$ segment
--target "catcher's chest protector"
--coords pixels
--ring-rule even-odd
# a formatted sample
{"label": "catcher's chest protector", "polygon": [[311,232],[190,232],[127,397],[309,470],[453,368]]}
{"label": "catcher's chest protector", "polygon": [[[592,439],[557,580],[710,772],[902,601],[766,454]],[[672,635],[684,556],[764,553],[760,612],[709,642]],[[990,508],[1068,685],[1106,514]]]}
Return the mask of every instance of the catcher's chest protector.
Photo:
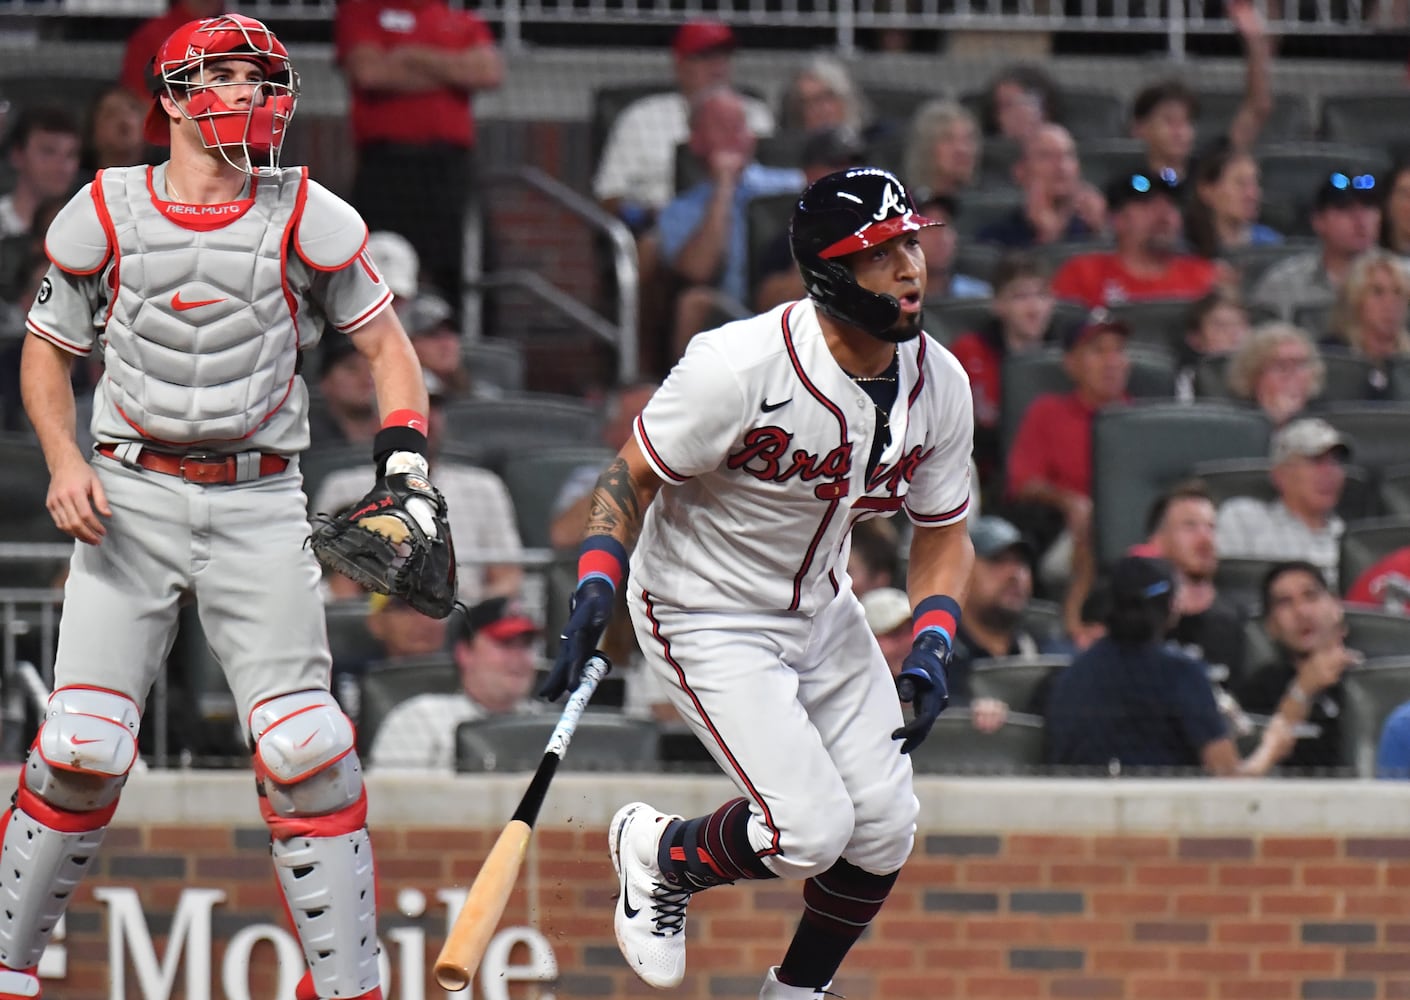
{"label": "catcher's chest protector", "polygon": [[247,437],[287,399],[295,374],[299,333],[286,296],[284,248],[288,243],[304,173],[294,168],[263,174],[253,182],[253,206],[226,224],[207,231],[184,228],[166,218],[152,201],[146,166],[104,170],[101,175],[102,193],[115,237],[120,283],[106,328],[105,389],[115,407],[148,437],[170,441],[229,440]]}

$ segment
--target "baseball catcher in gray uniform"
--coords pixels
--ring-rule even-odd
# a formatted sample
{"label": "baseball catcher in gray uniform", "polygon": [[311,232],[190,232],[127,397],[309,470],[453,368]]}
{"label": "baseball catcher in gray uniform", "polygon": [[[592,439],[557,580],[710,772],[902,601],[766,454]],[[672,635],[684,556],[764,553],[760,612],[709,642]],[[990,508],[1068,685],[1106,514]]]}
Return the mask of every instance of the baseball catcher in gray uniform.
{"label": "baseball catcher in gray uniform", "polygon": [[[298,97],[298,81],[284,46],[260,21],[234,14],[186,23],[166,40],[151,65],[154,102],[146,122],[147,140],[172,147],[166,164],[103,170],[55,217],[45,245],[51,264],[28,318],[22,373],[23,399],[52,474],[47,504],[57,525],[76,539],[58,640],[54,692],[0,832],[0,1000],[40,996],[35,968],[51,932],[99,846],[135,757],[141,707],[172,645],[179,603],[192,599],[246,724],[277,877],[308,964],[297,998],[380,998],[373,863],[365,822],[366,800],[351,724],[328,693],[330,658],[297,456],[309,444],[308,397],[298,364],[328,326],[348,334],[371,364],[383,426],[373,447],[380,483],[364,504],[368,534],[390,539],[381,558],[406,560],[408,550],[442,572],[422,606],[448,614],[455,566],[440,496],[425,479],[425,389],[415,354],[390,305],[392,297],[365,248],[366,226],[351,208],[297,168],[278,167],[278,153]],[[70,364],[98,349],[105,365],[92,416],[95,455],[77,448]],[[343,560],[359,563],[363,582],[392,581],[410,592],[403,572],[376,572],[377,553],[345,544],[331,546]]]}

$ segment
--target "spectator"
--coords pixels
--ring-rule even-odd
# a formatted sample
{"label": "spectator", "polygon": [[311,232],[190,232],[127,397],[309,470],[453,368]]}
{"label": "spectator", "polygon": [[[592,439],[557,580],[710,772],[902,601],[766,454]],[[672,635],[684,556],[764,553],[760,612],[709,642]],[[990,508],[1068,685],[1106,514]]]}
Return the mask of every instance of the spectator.
{"label": "spectator", "polygon": [[1013,166],[1014,179],[1024,193],[1024,205],[1015,208],[1010,215],[983,228],[977,236],[978,242],[995,244],[1012,249],[1024,249],[1039,245],[1090,240],[1100,236],[1106,228],[1106,202],[1098,191],[1082,179],[1077,147],[1070,133],[1061,125],[1040,123],[1023,142],[1021,158]]}
{"label": "spectator", "polygon": [[1407,328],[1407,313],[1410,309],[1410,275],[1396,256],[1377,247],[1356,258],[1339,293],[1331,324],[1333,336],[1322,343],[1329,348],[1348,348],[1352,354],[1368,361],[1372,366],[1365,389],[1366,399],[1385,399],[1391,396],[1389,369],[1392,362],[1410,353],[1410,332]]}
{"label": "spectator", "polygon": [[819,53],[813,56],[794,74],[784,90],[781,105],[780,126],[785,132],[815,133],[825,129],[844,128],[859,136],[872,133],[867,127],[868,105],[845,64],[834,56]]}
{"label": "spectator", "polygon": [[1305,332],[1290,324],[1277,322],[1260,325],[1230,359],[1226,382],[1236,398],[1256,403],[1275,428],[1281,427],[1304,411],[1322,391],[1325,374],[1325,365],[1314,342]]}
{"label": "spectator", "polygon": [[873,590],[895,586],[901,578],[901,538],[896,526],[890,519],[872,518],[858,523],[852,528],[847,572],[852,581],[852,592],[860,598]]}
{"label": "spectator", "polygon": [[382,274],[385,282],[395,297],[393,305],[397,309],[399,317],[403,317],[420,292],[420,257],[410,241],[399,233],[388,230],[378,230],[370,233],[367,240],[367,251]]}
{"label": "spectator", "polygon": [[1245,711],[1279,717],[1299,727],[1301,735],[1293,752],[1284,762],[1289,768],[1333,768],[1345,765],[1339,732],[1343,706],[1342,675],[1362,661],[1362,655],[1345,647],[1344,610],[1315,564],[1294,560],[1271,566],[1262,584],[1264,629],[1276,648],[1276,660],[1254,670],[1235,693]]}
{"label": "spectator", "polygon": [[1060,92],[1057,84],[1040,66],[1017,64],[1003,69],[989,84],[984,100],[983,135],[1025,144],[1043,124],[1062,121]]}
{"label": "spectator", "polygon": [[1233,354],[1242,348],[1252,333],[1247,313],[1235,292],[1224,286],[1216,286],[1212,291],[1191,305],[1186,324],[1186,332],[1178,350],[1176,397],[1187,402],[1194,398],[1195,373],[1202,358]]}
{"label": "spectator", "polygon": [[1384,185],[1384,200],[1382,204],[1382,219],[1379,243],[1384,248],[1403,258],[1410,258],[1410,161],[1402,161],[1391,170]]}
{"label": "spectator", "polygon": [[[758,265],[758,284],[754,291],[755,311],[764,312],[781,303],[803,298],[806,294],[801,275],[793,259],[788,230],[786,225],[760,253]],[[802,165],[805,187],[824,176],[835,171],[866,164],[866,150],[860,136],[848,126],[833,126],[809,133],[802,149]]]}
{"label": "spectator", "polygon": [[892,586],[884,586],[869,591],[860,599],[868,625],[878,644],[893,676],[899,676],[904,659],[910,654],[913,641],[912,611],[907,593]]}
{"label": "spectator", "polygon": [[[560,488],[554,503],[549,531],[551,542],[556,549],[574,548],[582,539],[587,523],[592,492],[605,466],[595,463],[586,463],[570,473]],[[634,423],[658,387],[655,382],[639,382],[614,388],[607,394],[601,437],[603,446],[614,455],[632,438]]]}
{"label": "spectator", "polygon": [[[518,594],[523,583],[522,550],[512,500],[504,483],[491,471],[461,462],[440,460],[439,450],[445,435],[445,399],[432,393],[427,416],[427,448],[432,477],[446,501],[459,570],[459,599],[467,605],[487,597]],[[332,472],[323,479],[310,507],[313,511],[331,513],[359,500],[372,488],[375,469],[361,464],[355,467]]]}
{"label": "spectator", "polygon": [[1405,780],[1410,778],[1410,701],[1398,706],[1385,721],[1379,742],[1376,764],[1376,777],[1382,779]]}
{"label": "spectator", "polygon": [[[1195,142],[1195,124],[1199,111],[1197,97],[1182,83],[1172,79],[1150,85],[1138,93],[1133,103],[1132,134],[1145,144],[1149,172],[1158,175],[1169,169],[1179,179],[1185,179]],[[1263,18],[1251,0],[1230,0],[1226,4],[1227,13],[1242,41],[1246,70],[1243,100],[1220,144],[1236,150],[1250,150],[1255,143],[1273,109],[1271,85],[1271,49]]]}
{"label": "spectator", "polygon": [[956,200],[948,196],[931,194],[918,202],[917,212],[940,224],[918,230],[916,236],[924,253],[927,273],[925,291],[927,300],[991,298],[993,290],[988,283],[972,276],[953,271],[958,248],[958,235],[953,223],[958,207]]}
{"label": "spectator", "polygon": [[334,30],[335,57],[347,80],[350,93],[350,119],[357,160],[352,199],[371,230],[387,229],[403,233],[418,251],[425,277],[454,305],[460,300],[465,216],[476,183],[473,159],[476,131],[471,102],[477,93],[499,87],[505,70],[488,25],[469,11],[451,8],[445,0],[424,0],[410,6],[402,0],[345,0],[336,7]]}
{"label": "spectator", "polygon": [[1099,768],[1112,775],[1131,769],[1202,769],[1209,774],[1222,777],[1265,775],[1289,752],[1293,742],[1291,728],[1280,719],[1270,723],[1256,752],[1242,760],[1226,729],[1203,663],[1163,643],[1162,637],[1173,613],[1175,582],[1170,565],[1161,560],[1127,556],[1113,570],[1107,634],[1082,653],[1054,681],[1047,711],[1048,763],[1066,767]]}
{"label": "spectator", "polygon": [[1179,205],[1181,187],[1170,172],[1163,175],[1136,174],[1118,177],[1107,186],[1106,199],[1116,245],[1114,251],[1082,254],[1067,260],[1054,277],[1053,288],[1058,298],[1081,303],[1091,308],[1149,299],[1196,299],[1210,292],[1217,280],[1216,266],[1201,258],[1180,252],[1181,224]]}
{"label": "spectator", "polygon": [[401,702],[386,716],[375,735],[368,764],[374,768],[411,768],[445,771],[454,770],[456,728],[463,722],[500,715],[537,713],[542,705],[531,697],[537,665],[533,647],[542,630],[516,602],[501,596],[476,604],[465,613],[463,626],[451,649],[463,690],[455,694],[421,694]]}
{"label": "spectator", "polygon": [[1186,232],[1191,248],[1201,256],[1213,259],[1237,248],[1282,244],[1283,235],[1257,221],[1261,210],[1262,193],[1258,163],[1250,153],[1231,148],[1222,148],[1201,157],[1195,165],[1193,173],[1194,197],[1187,213]]}
{"label": "spectator", "polygon": [[1242,679],[1245,657],[1245,640],[1242,614],[1221,600],[1214,584],[1219,554],[1216,544],[1216,507],[1205,485],[1197,480],[1176,484],[1157,498],[1148,514],[1146,526],[1147,541],[1139,554],[1168,561],[1173,570],[1177,586],[1174,604],[1176,619],[1165,636],[1179,644],[1190,656],[1208,665],[1211,679],[1232,688]]}
{"label": "spectator", "polygon": [[1346,594],[1345,602],[1379,607],[1386,612],[1401,615],[1410,615],[1410,545],[1397,549],[1380,559],[1364,571],[1354,582]]}
{"label": "spectator", "polygon": [[146,146],[143,134],[143,124],[147,104],[122,85],[114,85],[101,93],[90,105],[85,121],[79,161],[81,169],[88,175],[107,167],[129,166],[146,162]]}
{"label": "spectator", "polygon": [[23,109],[17,116],[3,147],[15,176],[10,192],[0,197],[0,240],[16,237],[29,237],[40,204],[51,199],[67,199],[73,191],[77,177],[81,136],[73,116],[62,108],[42,106]]}
{"label": "spectator", "polygon": [[1379,231],[1380,213],[1375,178],[1368,174],[1357,175],[1335,172],[1322,181],[1314,196],[1311,224],[1319,243],[1318,247],[1288,258],[1271,267],[1255,285],[1249,301],[1274,311],[1286,319],[1292,319],[1296,310],[1311,307],[1331,308],[1354,260],[1374,245]]}
{"label": "spectator", "polygon": [[1064,368],[1075,387],[1069,393],[1041,395],[1025,411],[1008,457],[1006,484],[1010,499],[1030,508],[1012,518],[1038,538],[1054,539],[1051,520],[1055,517],[1061,527],[1056,544],[1051,544],[1041,568],[1044,582],[1071,576],[1073,585],[1068,590],[1067,624],[1075,626],[1076,614],[1091,578],[1091,425],[1097,410],[1125,400],[1130,364],[1126,349],[1130,329],[1104,312],[1098,312],[1063,334]]}
{"label": "spectator", "polygon": [[904,176],[920,201],[934,195],[955,196],[974,183],[982,149],[979,128],[972,114],[957,102],[941,99],[928,102],[917,111],[910,126],[903,156]]}
{"label": "spectator", "polygon": [[176,29],[190,21],[212,17],[225,11],[224,0],[170,0],[167,11],[142,23],[132,34],[125,48],[120,77],[120,82],[129,92],[147,102],[152,94],[148,78],[149,67],[161,45]]}
{"label": "spectator", "polygon": [[490,387],[477,385],[464,363],[462,355],[462,336],[455,323],[451,307],[439,296],[431,292],[423,292],[416,297],[402,314],[404,325],[421,365],[429,393],[449,401],[470,396],[501,396]]}
{"label": "spectator", "polygon": [[951,345],[950,350],[969,376],[974,405],[975,425],[974,455],[982,482],[989,483],[998,470],[1001,460],[1000,428],[1003,365],[1006,358],[1038,350],[1053,334],[1051,327],[1055,306],[1046,268],[1038,258],[1017,252],[1002,258],[995,271],[992,316],[979,329],[962,335]]}
{"label": "spectator", "polygon": [[[637,232],[645,231],[675,194],[675,159],[677,146],[689,138],[691,112],[702,93],[731,85],[735,38],[729,26],[713,20],[692,20],[676,31],[672,47],[677,90],[640,98],[623,111],[611,128],[593,184],[594,195],[611,211],[621,216]],[[762,102],[747,97],[742,100],[750,132],[755,136],[772,135],[774,124],[771,112]]]}
{"label": "spectator", "polygon": [[346,335],[330,333],[322,338],[320,349],[320,365],[319,384],[321,405],[312,408],[310,414],[311,446],[316,448],[356,443],[371,443],[380,426],[371,367],[366,359]]}
{"label": "spectator", "polygon": [[1306,418],[1293,421],[1274,434],[1272,442],[1270,479],[1277,495],[1271,502],[1251,497],[1234,497],[1224,502],[1218,510],[1216,544],[1221,557],[1275,560],[1302,560],[1319,567],[1329,584],[1336,585],[1340,540],[1346,525],[1335,512],[1346,480],[1345,465],[1352,451],[1335,427],[1320,419]]}
{"label": "spectator", "polygon": [[697,94],[691,110],[689,147],[709,169],[709,178],[676,197],[660,213],[659,234],[662,259],[689,286],[678,300],[674,339],[675,357],[683,353],[689,338],[704,328],[721,294],[737,304],[748,300],[747,204],[755,196],[801,192],[804,180],[800,170],[762,166],[754,158],[757,140],[748,123],[745,106],[739,94],[722,85]]}

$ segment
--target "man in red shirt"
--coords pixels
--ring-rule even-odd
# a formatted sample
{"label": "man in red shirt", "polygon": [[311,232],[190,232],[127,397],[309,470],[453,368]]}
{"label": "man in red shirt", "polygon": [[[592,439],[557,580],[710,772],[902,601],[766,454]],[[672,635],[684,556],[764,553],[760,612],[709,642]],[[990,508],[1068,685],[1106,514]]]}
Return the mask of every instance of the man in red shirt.
{"label": "man in red shirt", "polygon": [[1365,570],[1355,581],[1345,597],[1347,603],[1377,606],[1388,612],[1398,614],[1410,614],[1410,545],[1395,550]]}
{"label": "man in red shirt", "polygon": [[348,81],[351,97],[351,121],[358,162],[351,200],[373,231],[383,229],[401,233],[413,244],[422,262],[423,273],[456,309],[460,303],[464,220],[474,180],[471,154],[476,136],[470,101],[475,93],[500,86],[504,66],[487,24],[469,12],[450,9],[445,0],[344,0],[338,4],[334,29],[336,58]]}
{"label": "man in red shirt", "polygon": [[1172,170],[1157,175],[1137,174],[1120,176],[1107,185],[1106,197],[1117,248],[1112,252],[1095,252],[1070,258],[1054,277],[1053,288],[1058,298],[1096,307],[1150,299],[1197,299],[1209,292],[1219,277],[1215,266],[1205,259],[1179,252],[1182,224],[1180,209],[1180,184]]}
{"label": "man in red shirt", "polygon": [[122,85],[143,99],[144,104],[150,100],[152,93],[147,81],[147,69],[162,43],[179,27],[189,21],[212,17],[224,11],[224,0],[171,0],[167,12],[145,22],[133,33],[125,49],[120,81]]}

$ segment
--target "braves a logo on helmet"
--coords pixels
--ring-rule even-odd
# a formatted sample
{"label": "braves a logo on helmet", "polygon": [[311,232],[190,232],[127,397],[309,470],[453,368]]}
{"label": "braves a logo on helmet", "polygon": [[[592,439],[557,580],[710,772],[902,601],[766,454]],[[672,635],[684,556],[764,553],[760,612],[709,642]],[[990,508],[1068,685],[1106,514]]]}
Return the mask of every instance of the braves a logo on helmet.
{"label": "braves a logo on helmet", "polygon": [[883,192],[880,206],[877,211],[873,213],[872,218],[876,221],[881,221],[893,215],[907,214],[908,210],[904,204],[898,192],[896,185],[892,184],[887,184]]}

